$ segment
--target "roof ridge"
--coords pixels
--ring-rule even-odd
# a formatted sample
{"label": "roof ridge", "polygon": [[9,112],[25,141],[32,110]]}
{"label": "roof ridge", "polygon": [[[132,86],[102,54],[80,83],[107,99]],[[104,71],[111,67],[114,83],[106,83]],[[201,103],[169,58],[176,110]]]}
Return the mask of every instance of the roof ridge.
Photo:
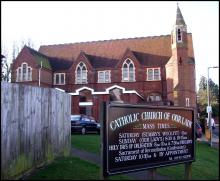
{"label": "roof ridge", "polygon": [[49,58],[49,56],[45,55],[42,53],[26,45],[24,46],[26,47],[35,54],[39,56],[42,56],[46,58]]}
{"label": "roof ridge", "polygon": [[55,57],[46,55],[32,48],[27,46],[28,45],[25,45],[28,49],[34,53],[39,56],[41,56],[48,59],[48,60],[52,59],[63,60],[61,61],[73,62],[68,59],[60,57]]}
{"label": "roof ridge", "polygon": [[86,41],[84,42],[66,43],[60,44],[42,45],[39,47],[46,46],[54,46],[67,45],[71,45],[80,44],[85,43],[83,44],[90,43],[96,43],[100,42],[113,41],[129,40],[137,39],[146,38],[161,38],[159,37],[163,38],[161,37],[172,36],[169,34],[165,35],[153,36],[140,37],[126,38],[111,39],[105,40]]}

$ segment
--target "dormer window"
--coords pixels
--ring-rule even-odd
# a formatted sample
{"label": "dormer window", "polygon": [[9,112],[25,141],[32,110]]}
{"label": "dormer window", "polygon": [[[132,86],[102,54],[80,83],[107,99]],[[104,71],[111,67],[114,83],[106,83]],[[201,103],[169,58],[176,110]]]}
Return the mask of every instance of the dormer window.
{"label": "dormer window", "polygon": [[131,59],[126,59],[122,66],[122,81],[125,82],[134,82],[135,80],[135,69],[133,61],[129,60]]}
{"label": "dormer window", "polygon": [[182,42],[182,36],[181,29],[179,27],[177,30],[177,42]]}
{"label": "dormer window", "polygon": [[87,83],[87,69],[86,65],[82,62],[81,62],[77,65],[75,73],[75,83],[78,84],[83,84]]}
{"label": "dormer window", "polygon": [[22,63],[20,67],[17,68],[17,72],[16,81],[18,82],[27,81],[31,81],[32,79],[32,68],[30,66],[29,67],[27,63]]}

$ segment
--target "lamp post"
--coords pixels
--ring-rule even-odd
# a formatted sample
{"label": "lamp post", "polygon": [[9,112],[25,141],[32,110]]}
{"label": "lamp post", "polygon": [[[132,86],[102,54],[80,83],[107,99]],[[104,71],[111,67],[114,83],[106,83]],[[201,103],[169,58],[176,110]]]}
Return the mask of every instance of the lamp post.
{"label": "lamp post", "polygon": [[210,145],[212,148],[212,132],[211,117],[211,112],[210,99],[209,84],[209,69],[212,68],[220,68],[218,66],[214,66],[212,67],[208,67],[208,71],[207,82],[207,90],[208,104],[207,112],[208,114],[208,124],[209,122],[208,126],[209,124],[210,134]]}

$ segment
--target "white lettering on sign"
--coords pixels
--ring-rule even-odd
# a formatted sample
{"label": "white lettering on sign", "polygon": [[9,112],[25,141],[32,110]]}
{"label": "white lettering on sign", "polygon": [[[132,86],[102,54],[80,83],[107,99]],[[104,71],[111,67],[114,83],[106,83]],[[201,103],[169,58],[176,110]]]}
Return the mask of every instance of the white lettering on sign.
{"label": "white lettering on sign", "polygon": [[117,163],[118,162],[122,162],[132,160],[136,160],[137,156],[138,155],[131,155],[127,156],[115,157],[115,162]]}
{"label": "white lettering on sign", "polygon": [[125,115],[127,116],[119,117],[119,118],[115,120],[110,122],[110,127],[113,131],[116,130],[116,129],[128,124],[131,123],[138,121],[139,121],[138,117],[139,113],[132,113],[134,114]]}
{"label": "white lettering on sign", "polygon": [[[176,114],[172,114],[168,112],[162,112],[156,111],[154,112],[149,112],[135,113],[123,116],[111,121],[109,125],[111,130],[114,131],[119,128],[124,126],[141,120],[144,121],[148,121],[163,120],[167,121],[169,120],[174,121],[183,125],[189,128],[193,127],[192,126],[192,121],[180,115]],[[144,123],[143,125],[142,123],[143,129],[155,129],[157,125],[158,130],[159,129],[168,129],[173,128],[173,125],[171,125],[167,123],[159,123],[156,125],[152,123]]]}

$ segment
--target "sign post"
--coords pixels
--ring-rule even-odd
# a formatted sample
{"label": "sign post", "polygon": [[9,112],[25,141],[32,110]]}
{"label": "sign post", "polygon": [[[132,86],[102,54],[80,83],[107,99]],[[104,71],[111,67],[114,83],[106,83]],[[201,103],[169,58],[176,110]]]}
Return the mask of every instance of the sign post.
{"label": "sign post", "polygon": [[195,159],[195,150],[194,113],[193,109],[188,108],[157,106],[122,104],[111,103],[104,105],[103,116],[102,129],[103,127],[102,140],[103,147],[102,151],[103,167],[103,176],[105,177],[111,175],[135,171],[149,169],[150,171],[151,179],[156,179],[156,168],[164,166],[174,165],[176,164],[185,163],[185,177],[189,179],[191,176],[191,164]]}

